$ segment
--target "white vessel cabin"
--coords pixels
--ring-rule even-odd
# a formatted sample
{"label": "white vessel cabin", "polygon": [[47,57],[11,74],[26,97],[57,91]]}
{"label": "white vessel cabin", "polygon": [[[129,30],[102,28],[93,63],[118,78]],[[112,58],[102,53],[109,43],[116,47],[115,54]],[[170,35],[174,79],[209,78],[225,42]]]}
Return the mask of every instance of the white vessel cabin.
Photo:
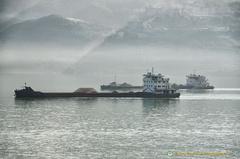
{"label": "white vessel cabin", "polygon": [[200,75],[196,75],[194,70],[194,74],[187,75],[186,78],[187,76],[186,83],[187,81],[186,85],[192,87],[201,88],[205,88],[210,87],[210,85],[207,78],[204,76]]}
{"label": "white vessel cabin", "polygon": [[172,88],[170,83],[169,82],[169,78],[165,78],[164,75],[158,74],[154,74],[153,71],[151,72],[147,72],[147,73],[143,75],[143,92],[155,93],[162,94],[172,94],[176,93],[176,89]]}

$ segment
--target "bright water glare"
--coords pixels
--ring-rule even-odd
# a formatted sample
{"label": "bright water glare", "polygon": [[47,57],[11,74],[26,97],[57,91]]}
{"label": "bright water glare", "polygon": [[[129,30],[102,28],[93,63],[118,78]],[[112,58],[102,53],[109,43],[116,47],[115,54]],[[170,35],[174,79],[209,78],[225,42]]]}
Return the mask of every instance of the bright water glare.
{"label": "bright water glare", "polygon": [[[217,88],[213,90],[180,90],[181,97],[174,99],[108,98],[64,98],[42,99],[15,99],[13,95],[13,90],[20,87],[23,77],[17,79],[15,75],[8,76],[4,74],[1,79],[0,102],[0,158],[59,158],[125,158],[205,158],[236,159],[240,157],[240,133],[240,89],[225,89]],[[49,90],[57,91],[56,85],[60,85],[60,90],[68,90],[74,86],[74,82],[63,85],[63,78],[52,78],[44,85],[39,77],[35,75],[28,79],[32,84],[33,89],[42,90]],[[168,151],[172,151],[174,156],[168,157]],[[95,81],[95,86],[102,84]],[[92,85],[92,81],[88,81],[88,85]],[[64,78],[67,82],[70,77]],[[79,80],[84,83],[84,80],[78,79]]]}

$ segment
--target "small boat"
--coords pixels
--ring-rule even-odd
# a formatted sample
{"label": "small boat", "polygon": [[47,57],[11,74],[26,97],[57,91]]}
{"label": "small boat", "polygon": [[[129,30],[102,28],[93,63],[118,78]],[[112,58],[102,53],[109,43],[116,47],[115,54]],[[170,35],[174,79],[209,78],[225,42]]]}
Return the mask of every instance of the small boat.
{"label": "small boat", "polygon": [[156,75],[150,72],[146,72],[148,73],[143,75],[143,88],[142,92],[119,92],[115,91],[111,92],[97,92],[95,89],[91,88],[80,88],[73,92],[45,92],[35,91],[30,87],[25,84],[24,88],[19,90],[15,89],[15,97],[18,98],[37,98],[58,97],[120,97],[141,98],[176,98],[180,96],[180,93],[176,93],[176,89],[172,88],[170,83],[169,82],[169,78],[164,78],[164,76],[160,74]]}

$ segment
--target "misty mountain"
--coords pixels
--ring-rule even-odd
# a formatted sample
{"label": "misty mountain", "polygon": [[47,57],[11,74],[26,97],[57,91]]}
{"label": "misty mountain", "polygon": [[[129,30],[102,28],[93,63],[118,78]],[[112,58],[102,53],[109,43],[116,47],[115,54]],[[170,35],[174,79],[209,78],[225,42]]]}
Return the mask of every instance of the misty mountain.
{"label": "misty mountain", "polygon": [[[239,18],[235,17],[236,13],[233,14],[232,12],[214,13],[219,15],[215,15],[211,12],[215,12],[216,8],[212,7],[208,7],[204,8],[200,7],[198,15],[190,15],[193,13],[184,12],[184,8],[163,8],[165,7],[158,8],[150,7],[152,8],[147,8],[137,20],[128,22],[126,26],[120,29],[114,34],[105,39],[103,45],[120,45],[124,44],[137,45],[156,45],[165,47],[168,46],[175,46],[198,48],[222,48],[227,49],[240,48],[239,32],[240,30]],[[201,11],[205,9],[207,11]]]}
{"label": "misty mountain", "polygon": [[[134,19],[138,13],[139,13],[146,7],[150,5],[156,5],[160,6],[164,5],[170,7],[183,6],[189,3],[194,3],[199,0],[170,0],[166,1],[160,0],[123,0],[119,1],[105,0],[51,0],[17,0],[19,1],[11,0],[4,0],[0,2],[0,31],[4,30],[9,26],[13,24],[19,23],[31,19],[35,19],[39,18],[53,14],[59,14],[65,17],[69,17],[77,19],[81,19],[87,21],[111,27],[118,28],[126,24],[130,20]],[[209,5],[213,4],[221,5],[225,5],[224,3],[233,1],[235,0],[203,0],[199,1]]]}
{"label": "misty mountain", "polygon": [[107,33],[108,34],[111,29],[100,25],[94,24],[80,20],[70,18],[66,18],[59,15],[52,15],[33,20],[28,20],[21,23],[15,24],[11,26],[7,29],[0,33],[0,39],[2,43],[11,43],[15,44],[28,43],[36,45],[54,45],[64,47],[83,47],[88,44],[95,41],[99,41],[103,39]]}
{"label": "misty mountain", "polygon": [[[194,68],[213,73],[223,70],[227,70],[231,74],[239,74],[239,58],[232,49],[239,50],[239,10],[238,3],[230,5],[228,2],[235,0],[174,0],[165,1],[153,0],[124,0],[120,1],[102,0],[94,0],[90,1],[84,0],[56,0],[52,1],[40,0],[35,0],[39,2],[31,6],[26,7],[18,14],[14,18],[7,29],[0,33],[0,40],[2,43],[0,61],[8,68],[26,70],[30,67],[33,68],[41,68],[61,71],[68,67],[65,73],[80,73],[127,74],[142,74],[148,68],[153,66],[162,69],[157,72],[173,71],[182,75],[189,74]],[[107,37],[105,36],[112,30],[102,26],[108,26],[119,28],[116,32]],[[105,41],[100,45],[97,45],[103,40]],[[78,61],[75,65],[71,64]]]}
{"label": "misty mountain", "polygon": [[[39,18],[53,14],[59,14],[65,17],[69,17],[77,19],[80,19],[105,26],[118,28],[120,26],[125,25],[127,21],[128,21],[137,13],[139,9],[144,8],[145,4],[144,0],[132,0],[114,1],[114,2],[107,0],[95,0],[91,1],[87,0],[61,0],[53,1],[39,0],[39,2],[27,8],[25,8],[13,17],[9,19],[4,21],[0,21],[0,31],[4,30],[9,26],[13,24],[22,22],[31,19],[35,19]],[[25,0],[27,4],[30,4],[29,0]],[[23,4],[19,4],[21,7],[24,3]],[[1,19],[7,19],[2,17]]]}
{"label": "misty mountain", "polygon": [[103,40],[112,30],[106,27],[96,24],[91,23],[76,19],[70,18],[66,18],[62,16],[58,15],[51,15],[41,18],[32,20],[28,20],[21,23],[11,25],[9,28],[0,33],[0,64],[1,70],[10,71],[16,71],[39,72],[43,71],[58,72],[63,70],[78,59],[79,59],[91,49],[103,41]]}
{"label": "misty mountain", "polygon": [[193,67],[211,74],[218,74],[217,72],[224,70],[231,75],[235,74],[239,74],[238,53],[240,44],[238,39],[232,36],[238,32],[239,20],[233,16],[233,12],[228,10],[229,8],[224,5],[206,4],[202,3],[190,3],[177,7],[169,7],[169,5],[155,6],[146,7],[144,11],[134,20],[128,22],[126,26],[118,30],[113,34],[107,37],[102,44],[97,47],[84,57],[79,60],[80,61],[64,72],[69,73],[88,73],[121,74],[140,74],[148,68],[153,66],[162,69],[158,72],[173,72],[185,75],[192,71]]}
{"label": "misty mountain", "polygon": [[18,1],[14,0],[1,0],[0,3],[0,22],[5,21],[8,19],[13,17],[21,11],[26,8],[30,8],[28,7],[32,6],[40,1],[41,0],[16,0]]}

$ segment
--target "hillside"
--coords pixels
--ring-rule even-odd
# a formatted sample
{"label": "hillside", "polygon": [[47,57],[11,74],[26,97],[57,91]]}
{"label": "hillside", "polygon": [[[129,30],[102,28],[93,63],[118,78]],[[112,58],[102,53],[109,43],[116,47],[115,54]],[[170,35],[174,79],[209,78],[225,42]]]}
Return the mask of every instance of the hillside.
{"label": "hillside", "polygon": [[[92,1],[86,0],[61,0],[53,1],[41,0],[35,1],[35,5],[33,1],[25,0],[21,0],[22,3],[18,2],[17,4],[23,8],[20,12],[16,13],[14,9],[18,8],[18,6],[14,6],[14,8],[9,8],[8,11],[11,16],[13,11],[16,14],[10,18],[6,15],[4,16],[5,11],[0,17],[0,32],[2,31],[11,25],[32,19],[37,19],[46,16],[54,14],[58,14],[67,17],[84,20],[89,22],[106,26],[113,28],[118,28],[123,25],[133,17],[136,13],[140,9],[145,6],[144,0],[137,0],[117,1],[111,2],[113,1],[105,0]],[[23,7],[25,1],[27,8]],[[10,13],[9,9],[12,9]],[[6,19],[2,21],[1,19]],[[32,5],[28,4],[31,3]]]}
{"label": "hillside", "polygon": [[70,18],[66,18],[62,16],[58,15],[51,15],[41,18],[32,20],[28,20],[21,23],[11,25],[8,29],[0,33],[0,57],[1,55],[0,63],[1,71],[9,72],[14,71],[37,72],[45,71],[56,72],[60,72],[80,58],[84,55],[91,49],[103,41],[103,40],[111,31],[111,29],[100,25],[87,22],[80,20]]}
{"label": "hillside", "polygon": [[[238,70],[239,66],[235,52],[239,52],[240,44],[239,35],[239,2],[228,3],[231,1],[225,0],[205,0],[201,1],[193,0],[176,0],[164,1],[152,0],[147,3],[143,0],[126,0],[115,2],[105,0],[93,1],[81,0],[79,1],[75,0],[45,1],[45,0],[21,11],[15,18],[24,22],[14,24],[9,27],[0,34],[1,51],[3,55],[2,61],[7,65],[10,65],[12,59],[24,63],[24,59],[31,57],[32,63],[36,62],[42,67],[47,68],[55,62],[59,72],[63,70],[67,73],[105,73],[114,74],[114,72],[128,73],[132,71],[136,73],[141,73],[149,67],[154,66],[170,70],[177,69],[178,73],[189,68],[191,72],[193,68],[209,69],[210,63],[214,64],[208,71],[216,72],[220,68],[225,69],[225,67],[234,74]],[[103,26],[112,26],[116,28],[123,26],[111,35],[108,34],[113,30]],[[219,53],[225,58],[217,59]],[[53,13],[61,13],[62,16]],[[76,65],[70,65],[77,61]],[[66,65],[69,69],[65,71]]]}
{"label": "hillside", "polygon": [[[211,74],[219,74],[220,70],[225,70],[224,74],[233,75],[239,74],[239,54],[240,42],[238,38],[239,28],[239,21],[234,12],[224,5],[220,6],[200,4],[194,4],[190,3],[189,6],[185,6],[185,8],[164,6],[154,6],[146,7],[144,11],[134,20],[128,22],[127,25],[106,38],[103,43],[94,49],[84,57],[79,60],[77,64],[64,71],[67,73],[85,73],[89,72],[94,73],[114,74],[116,73],[123,74],[140,73],[152,66],[161,68],[160,72],[165,71],[170,72],[174,71],[180,74],[187,74],[195,68],[205,71]],[[112,68],[110,71],[108,68]]]}
{"label": "hillside", "polygon": [[33,20],[28,20],[21,23],[15,24],[10,27],[4,31],[0,33],[0,41],[3,43],[14,43],[18,44],[25,43],[30,43],[36,45],[42,45],[47,44],[51,45],[68,46],[83,46],[88,44],[94,41],[102,40],[105,36],[105,35],[109,33],[110,29],[100,25],[94,24],[89,23],[84,21],[68,18],[63,17],[59,15],[52,15]]}
{"label": "hillside", "polygon": [[[166,47],[166,46],[183,47],[197,48],[222,49],[240,49],[239,30],[240,32],[239,25],[240,27],[239,21],[238,12],[234,11],[234,6],[236,9],[236,5],[229,3],[230,9],[229,11],[227,7],[220,8],[209,6],[203,8],[202,6],[198,6],[194,8],[194,12],[187,10],[190,8],[178,8],[156,7],[152,7],[146,8],[144,12],[135,20],[128,22],[126,26],[120,29],[114,34],[108,37],[105,41],[102,46],[108,45],[123,45],[127,44],[132,45],[156,45]],[[216,10],[222,10],[220,12]],[[200,7],[199,11],[195,11],[199,9]]]}

